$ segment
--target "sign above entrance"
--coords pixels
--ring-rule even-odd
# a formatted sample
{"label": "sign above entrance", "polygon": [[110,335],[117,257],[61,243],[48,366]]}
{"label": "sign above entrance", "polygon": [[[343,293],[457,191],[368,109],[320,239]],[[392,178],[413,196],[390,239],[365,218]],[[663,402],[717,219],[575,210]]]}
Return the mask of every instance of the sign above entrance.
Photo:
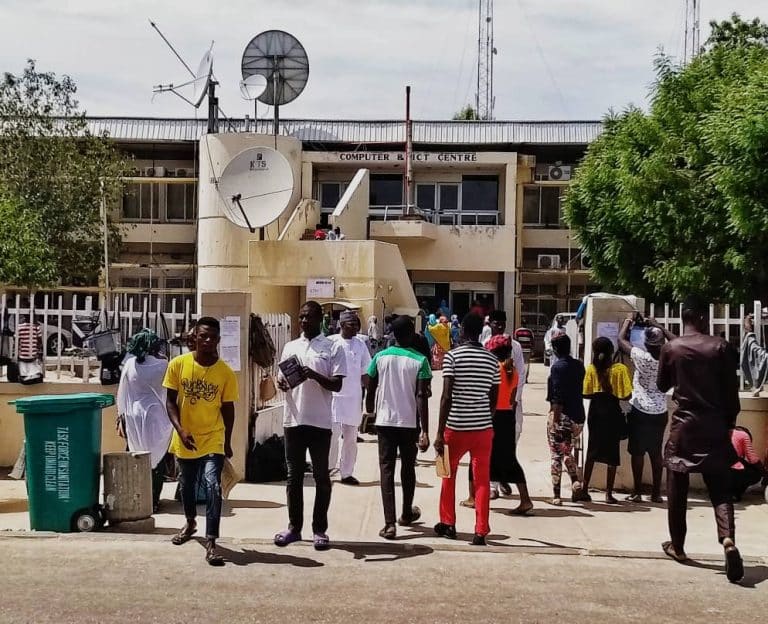
{"label": "sign above entrance", "polygon": [[308,300],[315,299],[322,299],[333,298],[335,295],[335,283],[333,278],[311,278],[307,280],[307,292],[306,297]]}
{"label": "sign above entrance", "polygon": [[[434,163],[474,163],[478,162],[478,154],[475,152],[413,152],[412,157],[413,162]],[[342,162],[404,162],[406,158],[404,152],[338,152],[330,154],[337,156],[338,160]]]}

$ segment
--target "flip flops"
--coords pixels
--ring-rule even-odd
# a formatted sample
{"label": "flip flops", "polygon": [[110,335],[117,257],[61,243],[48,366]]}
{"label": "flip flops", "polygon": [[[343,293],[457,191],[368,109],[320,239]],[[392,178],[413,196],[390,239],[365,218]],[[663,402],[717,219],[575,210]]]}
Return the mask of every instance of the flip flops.
{"label": "flip flops", "polygon": [[186,526],[173,536],[171,540],[172,544],[177,545],[181,545],[191,540],[197,531],[197,527],[190,529]]}
{"label": "flip flops", "polygon": [[379,535],[381,537],[388,540],[394,540],[396,537],[396,526],[393,524],[388,524],[380,530]]}
{"label": "flip flops", "polygon": [[297,541],[301,541],[301,533],[289,529],[276,534],[273,541],[275,545],[280,547],[284,547],[292,543]]}
{"label": "flip flops", "polygon": [[225,565],[223,557],[215,552],[215,547],[209,544],[206,548],[206,552],[205,559],[208,564],[214,567],[221,567]]}
{"label": "flip flops", "polygon": [[319,534],[313,534],[313,542],[315,550],[321,551],[329,549],[330,545],[329,537],[326,534],[323,533]]}

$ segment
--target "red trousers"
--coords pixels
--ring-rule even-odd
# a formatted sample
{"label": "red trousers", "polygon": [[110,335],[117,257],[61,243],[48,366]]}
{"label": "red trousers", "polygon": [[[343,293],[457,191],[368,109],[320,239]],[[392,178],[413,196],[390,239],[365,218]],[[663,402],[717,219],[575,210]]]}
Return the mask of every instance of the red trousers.
{"label": "red trousers", "polygon": [[475,533],[482,536],[490,534],[489,519],[490,481],[490,460],[493,436],[493,429],[488,429],[477,431],[458,431],[446,428],[444,436],[446,445],[449,449],[449,456],[451,476],[442,480],[442,485],[440,499],[440,521],[445,524],[456,525],[455,495],[456,477],[459,461],[469,451],[474,481],[475,493],[475,512],[476,516]]}

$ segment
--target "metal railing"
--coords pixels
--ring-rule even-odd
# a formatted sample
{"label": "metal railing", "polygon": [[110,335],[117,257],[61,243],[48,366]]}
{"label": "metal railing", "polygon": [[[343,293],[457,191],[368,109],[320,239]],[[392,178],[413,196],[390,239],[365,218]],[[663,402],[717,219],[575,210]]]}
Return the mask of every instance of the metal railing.
{"label": "metal railing", "polygon": [[[499,226],[499,212],[485,211],[439,211],[425,210],[412,205],[411,210],[413,214],[421,217],[424,221],[438,225],[446,225],[453,226],[464,225],[487,226]],[[394,221],[404,219],[406,212],[406,205],[371,205],[369,209],[369,216],[372,221]]]}

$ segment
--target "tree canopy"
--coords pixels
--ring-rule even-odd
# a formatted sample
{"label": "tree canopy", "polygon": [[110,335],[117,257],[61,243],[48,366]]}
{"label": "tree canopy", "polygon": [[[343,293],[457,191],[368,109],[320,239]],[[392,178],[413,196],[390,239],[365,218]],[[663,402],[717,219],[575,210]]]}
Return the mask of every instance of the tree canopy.
{"label": "tree canopy", "polygon": [[[29,60],[21,75],[5,74],[0,83],[0,208],[3,216],[0,226],[0,281],[26,287],[48,286],[57,283],[80,285],[96,283],[103,261],[103,233],[102,200],[111,207],[120,195],[127,163],[107,137],[94,135],[88,131],[85,114],[79,111],[74,82],[67,76],[58,79],[53,73],[38,72],[34,62]],[[120,234],[107,210],[110,243],[114,249],[119,245]]]}
{"label": "tree canopy", "polygon": [[452,119],[456,121],[472,121],[479,120],[478,112],[472,105],[468,104],[461,109],[455,113]]}
{"label": "tree canopy", "polygon": [[583,249],[590,258],[595,279],[607,287],[650,297],[683,297],[692,291],[719,301],[743,301],[746,297],[768,298],[768,80],[768,26],[757,20],[746,22],[735,15],[727,22],[711,23],[712,33],[702,52],[687,66],[678,65],[669,57],[660,53],[655,63],[657,77],[648,112],[632,107],[619,114],[606,115],[603,134],[589,147],[565,200],[566,220],[575,229]]}

